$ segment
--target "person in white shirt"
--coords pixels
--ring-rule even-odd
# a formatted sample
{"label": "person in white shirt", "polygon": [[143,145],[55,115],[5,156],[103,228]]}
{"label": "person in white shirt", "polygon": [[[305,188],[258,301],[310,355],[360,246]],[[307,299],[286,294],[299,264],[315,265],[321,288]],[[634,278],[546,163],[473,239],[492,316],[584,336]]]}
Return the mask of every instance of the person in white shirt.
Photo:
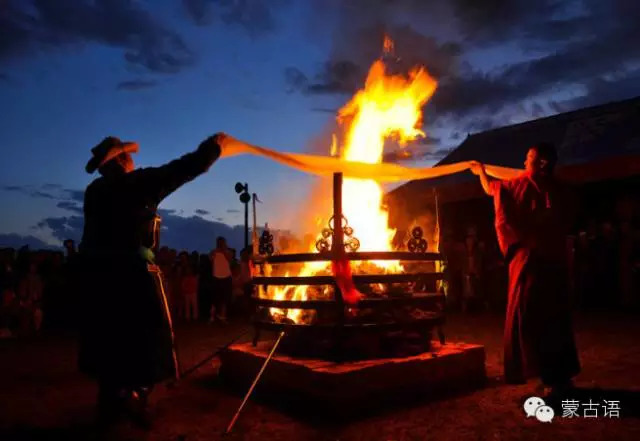
{"label": "person in white shirt", "polygon": [[217,319],[221,321],[226,321],[226,315],[232,296],[232,276],[231,265],[232,257],[231,252],[227,245],[225,238],[220,236],[216,241],[216,248],[212,253],[211,258],[213,269],[213,288],[214,302],[211,310],[210,323]]}

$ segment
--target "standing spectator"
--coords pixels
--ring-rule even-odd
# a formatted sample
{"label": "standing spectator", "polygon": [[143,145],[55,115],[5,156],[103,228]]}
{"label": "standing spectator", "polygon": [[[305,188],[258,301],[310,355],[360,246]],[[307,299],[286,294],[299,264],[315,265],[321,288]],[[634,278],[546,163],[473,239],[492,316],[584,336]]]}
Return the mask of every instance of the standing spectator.
{"label": "standing spectator", "polygon": [[463,264],[463,274],[464,290],[462,308],[463,312],[467,312],[470,305],[474,308],[486,303],[482,290],[482,274],[483,262],[480,244],[477,239],[476,231],[474,228],[470,228],[465,239],[464,257]]}
{"label": "standing spectator", "polygon": [[73,239],[66,239],[63,243],[65,249],[67,261],[72,258],[76,256],[76,252],[75,243]]}
{"label": "standing spectator", "polygon": [[31,254],[28,246],[26,245],[18,249],[16,256],[15,262],[14,269],[17,275],[21,275],[28,272],[31,261]]}
{"label": "standing spectator", "polygon": [[635,244],[630,256],[632,273],[631,288],[632,295],[631,296],[631,305],[636,311],[640,305],[640,230],[635,228],[632,230]]}
{"label": "standing spectator", "polygon": [[194,271],[198,268],[199,268],[199,262],[200,256],[198,252],[193,250],[189,256],[189,259],[191,266]]}
{"label": "standing spectator", "polygon": [[232,255],[227,245],[225,238],[220,236],[216,242],[216,248],[212,253],[214,306],[211,311],[210,319],[211,323],[217,319],[223,322],[226,322],[226,316],[231,299],[232,293],[232,276],[231,269]]}
{"label": "standing spectator", "polygon": [[15,289],[16,278],[15,273],[14,250],[9,249],[5,251],[0,267],[0,289],[8,288]]}
{"label": "standing spectator", "polygon": [[238,264],[232,266],[232,298],[229,311],[231,315],[236,315],[242,311],[243,307],[243,282],[241,272],[241,266]]}
{"label": "standing spectator", "polygon": [[253,293],[253,286],[251,282],[252,278],[253,271],[253,267],[251,259],[252,248],[250,246],[242,250],[241,254],[240,267],[240,277],[242,281],[243,285],[243,301],[244,313],[248,312],[248,308],[250,304],[250,300]]}
{"label": "standing spectator", "polygon": [[78,318],[82,311],[79,311],[80,298],[79,279],[80,281],[79,256],[76,250],[74,239],[68,239],[63,242],[65,248],[63,281],[64,285],[60,292],[62,295],[61,302],[61,306],[63,313],[63,320],[66,325],[76,327],[78,323]]}
{"label": "standing spectator", "polygon": [[0,338],[8,338],[12,337],[18,310],[19,309],[17,297],[12,287],[8,285],[0,288],[0,334]]}
{"label": "standing spectator", "polygon": [[596,287],[595,269],[596,261],[594,241],[589,238],[587,231],[580,231],[575,244],[574,260],[573,265],[575,293],[575,299],[581,308],[588,308],[594,306],[595,301]]}
{"label": "standing spectator", "polygon": [[463,287],[462,269],[463,253],[464,247],[455,239],[453,231],[449,228],[444,228],[440,244],[440,249],[442,254],[446,261],[445,275],[447,284],[446,291],[447,301],[448,305],[455,307],[462,303]]}
{"label": "standing spectator", "polygon": [[197,302],[198,284],[198,277],[190,261],[185,264],[183,263],[180,273],[180,296],[184,302],[182,307],[183,313],[182,318],[186,321],[198,320],[198,306]]}
{"label": "standing spectator", "polygon": [[493,311],[505,312],[507,303],[508,281],[508,273],[505,262],[498,245],[497,241],[492,241],[491,246],[487,246],[484,260],[485,290],[486,296]]}
{"label": "standing spectator", "polygon": [[22,317],[22,324],[23,331],[28,332],[33,329],[37,332],[40,330],[43,316],[42,311],[42,304],[43,284],[39,274],[37,264],[33,261],[29,267],[28,273],[21,278],[18,287],[18,295],[20,302]]}
{"label": "standing spectator", "polygon": [[76,285],[76,279],[74,274],[63,261],[65,256],[60,252],[56,252],[51,255],[47,269],[43,274],[43,280],[44,284],[43,297],[44,327],[52,327],[62,329],[68,329],[72,325],[76,325],[78,320],[76,307],[76,303],[71,296],[77,291],[70,292]]}
{"label": "standing spectator", "polygon": [[199,261],[199,267],[198,276],[199,280],[198,287],[198,296],[199,316],[205,320],[210,319],[210,312],[213,306],[213,284],[212,263],[208,254],[201,254]]}
{"label": "standing spectator", "polygon": [[[604,304],[610,307],[615,307],[619,305],[620,296],[619,273],[619,258],[620,260],[618,238],[612,222],[608,221],[604,221],[601,225],[600,236],[597,241],[597,254],[596,283],[597,287],[596,292],[598,296],[601,296]],[[603,303],[597,302],[601,305]]]}
{"label": "standing spectator", "polygon": [[172,293],[172,298],[171,305],[174,316],[184,320],[185,314],[185,304],[184,292],[182,284],[182,281],[186,274],[190,265],[189,258],[189,254],[185,251],[181,251],[178,256],[178,260],[176,263],[173,275],[172,286],[173,286]]}
{"label": "standing spectator", "polygon": [[633,300],[633,263],[632,261],[634,250],[637,246],[630,222],[624,221],[620,223],[619,244],[618,248],[619,256],[619,266],[618,264],[621,307],[622,306],[626,308],[632,306]]}
{"label": "standing spectator", "polygon": [[19,308],[18,304],[18,300],[15,292],[16,278],[14,270],[15,256],[15,249],[5,249],[3,254],[0,269],[0,294],[1,298],[0,311],[0,338],[6,338],[11,337],[16,326],[16,322]]}

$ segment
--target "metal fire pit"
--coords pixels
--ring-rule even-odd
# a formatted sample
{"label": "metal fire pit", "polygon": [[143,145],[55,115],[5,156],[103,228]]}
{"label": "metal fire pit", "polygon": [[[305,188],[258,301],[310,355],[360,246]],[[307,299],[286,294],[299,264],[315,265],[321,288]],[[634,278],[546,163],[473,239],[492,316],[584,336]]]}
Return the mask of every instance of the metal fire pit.
{"label": "metal fire pit", "polygon": [[[435,262],[442,260],[439,253],[397,251],[393,252],[346,252],[354,247],[344,242],[344,234],[342,222],[334,222],[331,248],[325,252],[263,256],[254,256],[254,263],[262,270],[267,263],[272,265],[323,261],[328,262],[340,258],[355,261],[395,260],[408,263],[404,266],[433,266],[433,270],[398,274],[366,274],[353,276],[354,284],[362,291],[366,291],[367,285],[380,284],[387,288],[388,295],[362,299],[357,305],[346,304],[333,276],[261,276],[253,278],[255,311],[252,320],[255,330],[253,344],[256,345],[262,333],[285,331],[286,338],[282,348],[295,347],[306,353],[324,344],[326,349],[324,358],[342,359],[353,353],[353,345],[360,341],[369,341],[373,338],[380,338],[390,346],[401,339],[422,342],[424,350],[429,345],[433,329],[437,332],[441,344],[445,343],[443,328],[445,317],[445,295],[436,289],[437,282],[443,279],[443,273],[435,270]],[[332,286],[333,300],[278,300],[259,297],[260,286],[266,291],[268,286],[328,285]],[[268,308],[315,310],[319,323],[303,324],[276,320],[271,317]],[[334,207],[333,219],[342,219],[342,174],[334,174],[334,184],[333,193]],[[394,284],[415,283],[413,290],[394,290]],[[408,308],[420,309],[419,317],[404,313]],[[426,246],[409,246],[412,250],[424,251]],[[355,309],[359,314],[352,314]]]}

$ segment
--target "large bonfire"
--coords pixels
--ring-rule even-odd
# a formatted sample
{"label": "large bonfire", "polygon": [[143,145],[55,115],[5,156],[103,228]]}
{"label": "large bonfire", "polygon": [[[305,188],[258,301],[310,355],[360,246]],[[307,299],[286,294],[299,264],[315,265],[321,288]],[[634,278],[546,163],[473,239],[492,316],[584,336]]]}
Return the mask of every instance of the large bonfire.
{"label": "large bonfire", "polygon": [[[337,120],[344,135],[342,143],[335,134],[330,151],[347,161],[377,164],[382,162],[385,142],[391,140],[402,146],[417,138],[425,136],[422,130],[422,107],[435,91],[437,83],[422,66],[413,67],[406,75],[388,75],[384,57],[375,61],[371,66],[363,89],[359,90],[339,111]],[[388,212],[382,206],[383,189],[375,180],[345,178],[343,185],[343,211],[345,216],[360,242],[360,251],[391,251],[395,230],[388,227]],[[260,295],[280,300],[304,300],[326,296],[330,294],[328,289],[318,290],[308,286],[288,286],[280,288],[271,287],[269,291]],[[331,264],[324,262],[310,262],[299,268],[296,275],[307,276],[328,273]],[[308,320],[303,310],[295,309],[283,310],[271,307],[271,314],[277,318],[286,318],[297,323]],[[395,273],[403,271],[398,261],[374,261],[366,264],[376,266],[379,272]],[[393,42],[385,36],[384,47],[385,56],[393,51]],[[351,265],[360,265],[356,261]],[[326,218],[328,213],[322,213]]]}

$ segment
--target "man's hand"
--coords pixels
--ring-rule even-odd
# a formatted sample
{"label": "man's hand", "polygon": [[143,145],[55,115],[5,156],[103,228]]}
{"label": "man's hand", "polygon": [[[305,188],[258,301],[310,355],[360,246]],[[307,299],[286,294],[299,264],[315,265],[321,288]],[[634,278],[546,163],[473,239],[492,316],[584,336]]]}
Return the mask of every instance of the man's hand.
{"label": "man's hand", "polygon": [[486,174],[485,169],[483,164],[477,161],[471,161],[470,165],[470,169],[473,174],[477,176],[482,176],[480,175]]}
{"label": "man's hand", "polygon": [[220,132],[218,133],[216,133],[213,137],[216,143],[221,147],[225,146],[224,145],[225,140],[229,138],[229,135],[225,134],[227,133]]}
{"label": "man's hand", "polygon": [[470,169],[472,173],[480,178],[480,182],[484,191],[488,195],[492,195],[492,192],[489,179],[486,173],[485,168],[483,164],[477,161],[471,161],[470,165]]}
{"label": "man's hand", "polygon": [[223,133],[218,133],[203,141],[199,146],[199,150],[207,152],[207,154],[212,156],[214,161],[216,159],[220,156],[222,146],[224,141],[227,137],[227,135]]}

